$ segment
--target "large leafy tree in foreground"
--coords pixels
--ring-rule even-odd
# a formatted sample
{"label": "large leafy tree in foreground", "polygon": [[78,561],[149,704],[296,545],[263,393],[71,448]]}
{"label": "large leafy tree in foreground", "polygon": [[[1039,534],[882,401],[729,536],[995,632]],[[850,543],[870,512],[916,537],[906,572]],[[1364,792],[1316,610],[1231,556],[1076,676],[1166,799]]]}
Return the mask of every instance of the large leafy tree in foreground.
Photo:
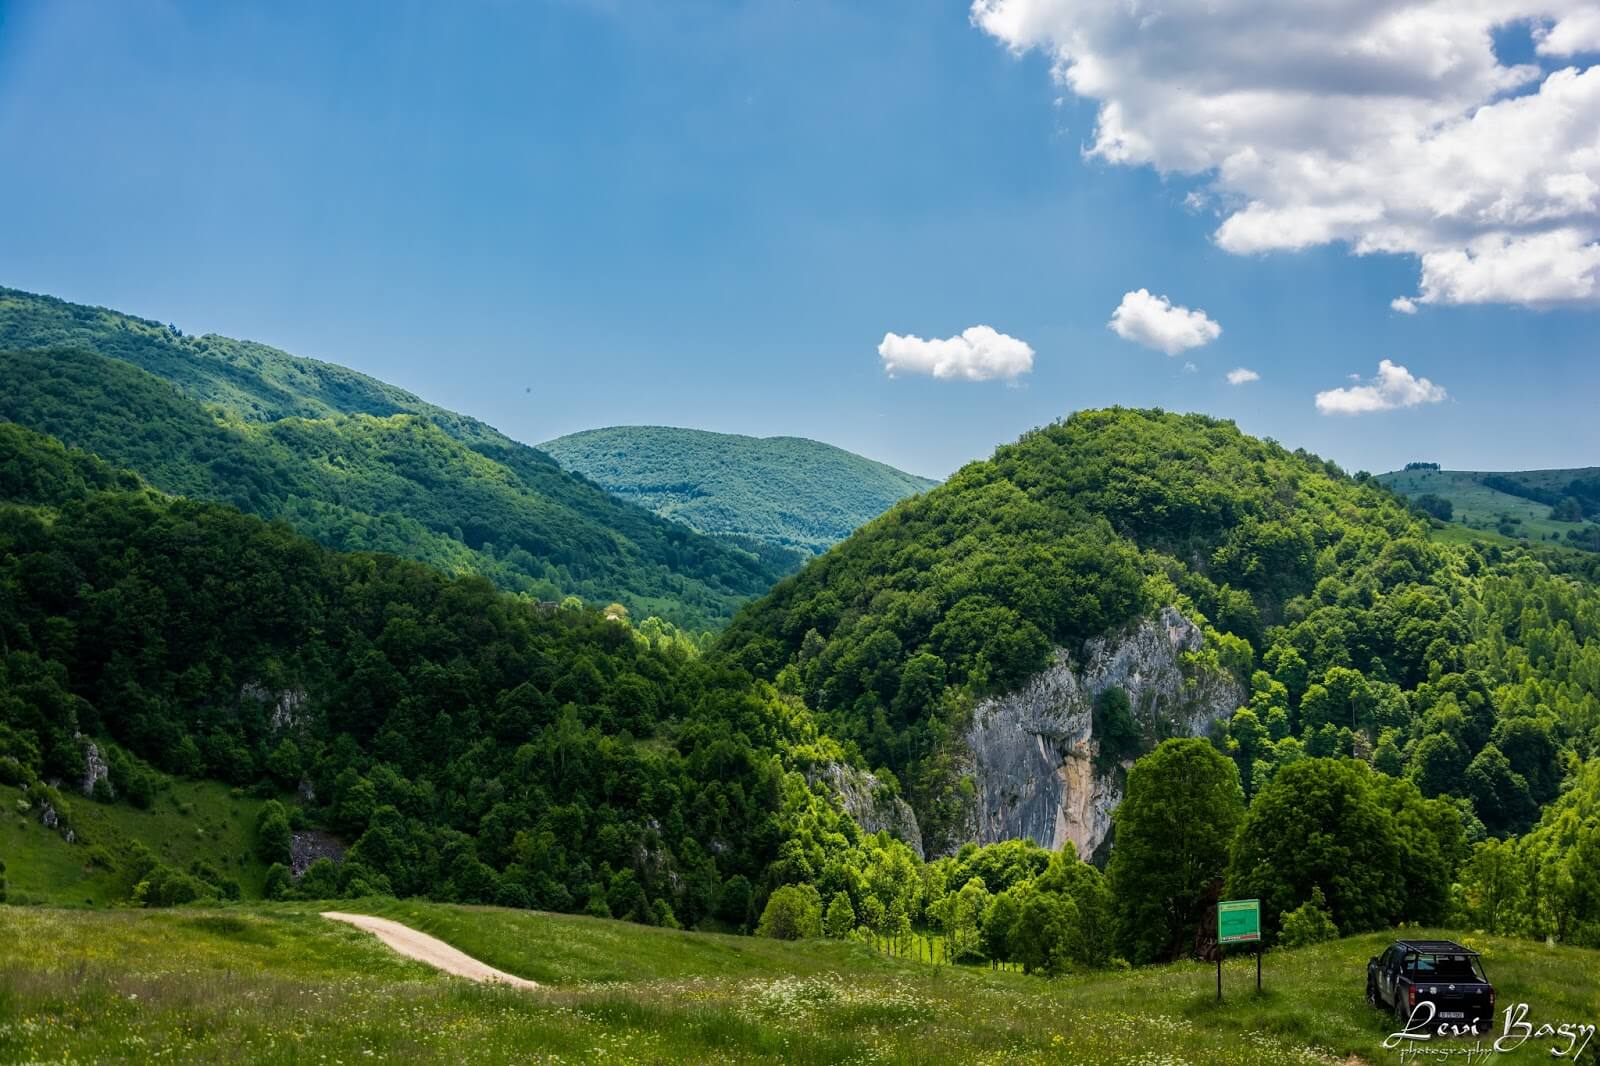
{"label": "large leafy tree in foreground", "polygon": [[1346,934],[1391,926],[1402,921],[1434,923],[1447,917],[1449,877],[1464,854],[1460,812],[1449,802],[1425,799],[1413,785],[1377,773],[1366,763],[1352,759],[1304,759],[1283,768],[1252,802],[1240,828],[1229,863],[1226,892],[1234,898],[1260,898],[1267,932],[1275,931],[1281,916],[1312,897],[1315,888],[1322,889],[1335,924]]}
{"label": "large leafy tree in foreground", "polygon": [[1204,739],[1174,739],[1163,743],[1129,770],[1126,795],[1115,814],[1115,843],[1109,866],[1111,888],[1116,900],[1119,947],[1131,963],[1180,956],[1192,942],[1225,868],[1230,848],[1244,814],[1244,799],[1234,764]]}

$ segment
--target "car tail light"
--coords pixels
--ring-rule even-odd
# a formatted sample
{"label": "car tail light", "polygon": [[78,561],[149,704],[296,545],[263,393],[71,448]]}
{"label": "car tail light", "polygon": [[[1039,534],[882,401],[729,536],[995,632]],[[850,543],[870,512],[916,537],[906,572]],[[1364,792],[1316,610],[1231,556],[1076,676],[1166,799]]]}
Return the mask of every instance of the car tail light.
{"label": "car tail light", "polygon": [[1489,1005],[1491,1014],[1494,1011],[1496,1002],[1496,990],[1491,986],[1489,990]]}
{"label": "car tail light", "polygon": [[1415,985],[1408,987],[1408,1006],[1411,1008],[1415,1008],[1417,997],[1417,990]]}

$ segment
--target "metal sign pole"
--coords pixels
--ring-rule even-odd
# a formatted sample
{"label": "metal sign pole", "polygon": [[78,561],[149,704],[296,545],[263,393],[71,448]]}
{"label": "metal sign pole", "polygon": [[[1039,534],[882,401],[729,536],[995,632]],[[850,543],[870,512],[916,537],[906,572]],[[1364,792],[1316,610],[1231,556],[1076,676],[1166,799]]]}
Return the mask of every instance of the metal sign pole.
{"label": "metal sign pole", "polygon": [[1222,999],[1222,962],[1223,948],[1220,942],[1217,946],[1217,967],[1216,1000],[1220,1003]]}

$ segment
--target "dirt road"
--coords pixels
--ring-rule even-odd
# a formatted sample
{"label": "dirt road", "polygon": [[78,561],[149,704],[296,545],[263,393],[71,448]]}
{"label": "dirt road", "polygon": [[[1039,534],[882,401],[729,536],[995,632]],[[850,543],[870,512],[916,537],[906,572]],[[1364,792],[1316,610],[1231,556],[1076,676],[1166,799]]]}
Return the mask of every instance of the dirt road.
{"label": "dirt road", "polygon": [[392,920],[367,915],[339,912],[322,912],[321,917],[347,923],[372,933],[395,951],[445,972],[479,982],[506,984],[515,987],[531,989],[538,987],[537,983],[493,968],[434,937]]}

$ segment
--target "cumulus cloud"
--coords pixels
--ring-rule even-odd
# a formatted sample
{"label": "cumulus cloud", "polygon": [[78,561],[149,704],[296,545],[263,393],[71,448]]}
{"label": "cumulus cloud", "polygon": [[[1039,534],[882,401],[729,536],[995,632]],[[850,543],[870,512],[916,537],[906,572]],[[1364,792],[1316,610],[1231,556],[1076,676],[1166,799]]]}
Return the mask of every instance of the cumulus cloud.
{"label": "cumulus cloud", "polygon": [[1408,315],[1415,315],[1418,309],[1416,302],[1412,298],[1401,296],[1393,299],[1390,303],[1391,308],[1397,312]]}
{"label": "cumulus cloud", "polygon": [[1248,368],[1240,367],[1227,372],[1226,379],[1229,384],[1235,386],[1260,380],[1260,374]]}
{"label": "cumulus cloud", "polygon": [[1538,56],[1561,63],[1600,50],[1600,9],[1590,0],[1162,0],[1158,3],[1084,3],[1080,0],[973,0],[973,23],[1017,52],[1038,49],[1052,57],[1055,79],[1074,94],[1100,103],[1096,128],[1085,152],[1107,162],[1205,176],[1204,195],[1224,216],[1214,237],[1222,248],[1242,255],[1341,242],[1356,252],[1414,255],[1421,265],[1418,304],[1507,303],[1535,306],[1600,304],[1600,66],[1506,64],[1494,52],[1494,30],[1514,23],[1530,25]]}
{"label": "cumulus cloud", "polygon": [[[1352,415],[1391,410],[1441,402],[1446,398],[1446,390],[1425,378],[1415,377],[1404,367],[1385,359],[1379,363],[1377,376],[1367,383],[1327,390],[1316,394],[1315,402],[1318,412],[1327,415]],[[1359,381],[1359,375],[1352,375],[1353,379]]]}
{"label": "cumulus cloud", "polygon": [[915,336],[886,333],[878,348],[886,372],[892,376],[898,373],[925,374],[936,378],[978,381],[997,379],[1013,380],[1031,370],[1035,352],[1027,343],[997,331],[985,324],[965,329],[960,335],[944,339],[925,339]]}
{"label": "cumulus cloud", "polygon": [[1167,297],[1154,295],[1142,288],[1125,293],[1107,326],[1120,337],[1164,352],[1169,356],[1210,343],[1221,334],[1222,328],[1202,311],[1172,304]]}

